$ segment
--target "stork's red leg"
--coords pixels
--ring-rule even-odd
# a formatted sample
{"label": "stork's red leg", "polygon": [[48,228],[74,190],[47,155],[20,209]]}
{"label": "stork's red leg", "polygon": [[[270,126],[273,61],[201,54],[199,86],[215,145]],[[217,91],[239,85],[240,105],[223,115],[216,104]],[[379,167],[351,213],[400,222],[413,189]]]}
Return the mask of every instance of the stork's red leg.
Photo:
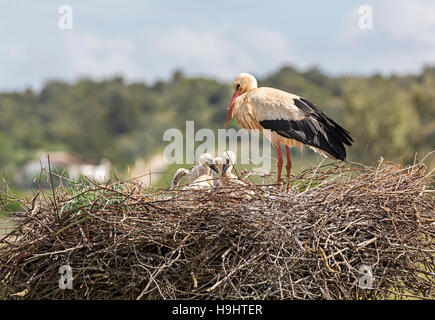
{"label": "stork's red leg", "polygon": [[277,164],[278,170],[278,176],[277,180],[278,186],[278,190],[280,189],[281,181],[281,174],[282,170],[283,162],[280,145],[280,143],[278,143],[277,146],[277,150],[278,160]]}
{"label": "stork's red leg", "polygon": [[289,146],[286,145],[286,151],[287,159],[286,168],[287,172],[286,176],[287,178],[287,182],[286,191],[288,192],[290,188],[290,182],[291,164],[291,159],[290,155]]}

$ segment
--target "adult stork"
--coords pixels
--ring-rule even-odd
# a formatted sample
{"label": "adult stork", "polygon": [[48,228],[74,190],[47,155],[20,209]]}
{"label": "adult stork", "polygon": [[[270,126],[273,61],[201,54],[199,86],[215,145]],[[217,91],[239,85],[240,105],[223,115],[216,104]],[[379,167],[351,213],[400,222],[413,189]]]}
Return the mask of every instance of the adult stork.
{"label": "adult stork", "polygon": [[286,191],[290,188],[291,161],[289,147],[296,146],[302,147],[305,145],[331,159],[337,159],[345,161],[346,155],[345,145],[350,146],[353,141],[350,133],[331,119],[315,105],[302,97],[277,89],[266,87],[258,87],[255,77],[246,73],[240,73],[233,82],[234,93],[231,100],[225,124],[234,116],[238,124],[249,130],[257,129],[262,132],[268,128],[271,132],[270,139],[272,144],[276,146],[278,157],[278,174],[277,181],[279,189],[280,187],[283,162],[280,143],[285,145],[287,160],[287,182]]}

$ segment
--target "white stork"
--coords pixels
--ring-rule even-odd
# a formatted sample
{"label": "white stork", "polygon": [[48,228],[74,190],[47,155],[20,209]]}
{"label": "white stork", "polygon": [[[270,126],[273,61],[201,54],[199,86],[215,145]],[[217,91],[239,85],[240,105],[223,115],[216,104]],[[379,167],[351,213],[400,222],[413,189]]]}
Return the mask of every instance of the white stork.
{"label": "white stork", "polygon": [[[198,165],[194,167],[190,170],[183,168],[178,169],[175,174],[171,184],[171,189],[173,189],[177,186],[179,182],[184,176],[188,176],[189,183],[197,183],[201,181],[204,182],[208,182],[210,186],[215,185],[214,181],[213,172],[218,172],[219,170],[216,165],[216,159],[213,159],[212,155],[208,153],[203,153],[200,157]],[[204,176],[208,178],[200,178]],[[205,186],[203,182],[200,184]]]}
{"label": "white stork", "polygon": [[236,157],[234,153],[230,150],[224,152],[222,157],[224,160],[223,159],[222,172],[222,176],[227,178],[234,179],[238,179],[238,177],[232,173],[232,170],[234,166],[236,161]]}
{"label": "white stork", "polygon": [[[220,192],[227,194],[227,196],[240,198],[246,200],[251,200],[253,195],[256,195],[253,191],[246,188],[248,184],[242,180],[236,175],[232,173],[232,169],[233,169],[236,162],[236,158],[235,153],[229,150],[223,153],[222,157],[223,159],[221,176],[219,177],[220,187]],[[244,188],[238,188],[243,187]]]}
{"label": "white stork", "polygon": [[283,162],[280,144],[285,144],[287,159],[287,183],[286,190],[288,191],[290,187],[289,181],[291,168],[291,162],[289,147],[296,146],[302,147],[305,145],[331,159],[345,160],[346,156],[345,144],[350,146],[353,141],[350,133],[327,116],[315,105],[302,97],[269,87],[258,87],[255,77],[246,73],[240,73],[233,82],[234,93],[231,100],[225,123],[225,127],[233,115],[240,126],[246,129],[251,130],[257,129],[262,132],[265,128],[271,131],[271,143],[276,146],[278,157],[278,173],[277,182],[280,187]]}

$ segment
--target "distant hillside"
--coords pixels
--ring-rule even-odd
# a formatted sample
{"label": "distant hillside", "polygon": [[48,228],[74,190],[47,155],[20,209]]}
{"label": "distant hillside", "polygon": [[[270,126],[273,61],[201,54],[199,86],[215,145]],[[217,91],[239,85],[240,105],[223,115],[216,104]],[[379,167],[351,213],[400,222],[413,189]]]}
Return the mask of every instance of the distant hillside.
{"label": "distant hillside", "polygon": [[[7,175],[12,173],[38,150],[63,150],[80,154],[85,160],[97,162],[102,158],[108,158],[121,169],[133,164],[138,157],[149,157],[167,144],[162,141],[162,133],[168,128],[185,128],[185,120],[195,120],[195,128],[222,128],[232,91],[231,84],[203,78],[187,78],[178,70],[168,82],[159,81],[151,85],[140,83],[126,84],[121,77],[101,81],[82,79],[72,84],[56,81],[48,82],[40,92],[27,91],[0,94],[0,167]],[[306,97],[325,111],[351,132],[355,139],[355,145],[350,149],[349,158],[368,163],[382,157],[412,159],[416,151],[422,155],[435,147],[435,67],[427,67],[419,75],[382,77],[378,75],[370,77],[330,77],[315,68],[305,72],[286,66],[264,79],[259,79],[259,86],[272,86]]]}

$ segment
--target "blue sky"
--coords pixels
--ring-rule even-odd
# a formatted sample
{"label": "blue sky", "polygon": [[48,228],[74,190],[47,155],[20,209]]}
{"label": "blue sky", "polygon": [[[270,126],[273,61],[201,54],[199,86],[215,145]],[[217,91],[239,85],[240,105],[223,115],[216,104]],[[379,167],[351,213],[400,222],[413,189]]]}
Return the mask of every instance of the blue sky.
{"label": "blue sky", "polygon": [[[312,0],[296,1],[194,1],[78,0],[1,1],[0,28],[1,33],[0,50],[0,90],[19,90],[29,87],[39,89],[48,79],[60,79],[71,81],[83,76],[90,76],[99,79],[121,74],[131,81],[151,81],[168,78],[176,67],[193,76],[206,76],[228,81],[241,72],[250,72],[261,77],[276,70],[282,65],[291,64],[303,70],[315,64],[329,74],[412,73],[419,72],[424,65],[435,64],[435,0],[378,0],[366,1],[348,0],[316,1]],[[73,30],[62,30],[58,27],[59,7],[64,4],[70,5],[73,11]],[[373,30],[361,30],[358,26],[360,15],[357,8],[366,4],[373,8]]]}

